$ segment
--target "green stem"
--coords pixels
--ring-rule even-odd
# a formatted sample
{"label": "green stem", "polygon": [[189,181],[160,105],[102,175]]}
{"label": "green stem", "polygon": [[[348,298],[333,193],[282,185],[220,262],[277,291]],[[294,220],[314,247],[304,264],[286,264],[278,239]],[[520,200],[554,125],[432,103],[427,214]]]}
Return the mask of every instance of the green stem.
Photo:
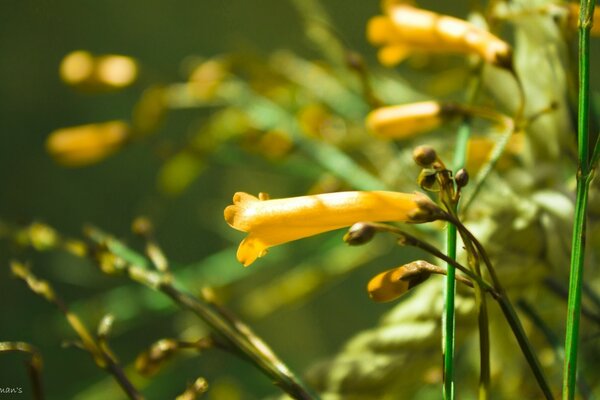
{"label": "green stem", "polygon": [[[452,263],[446,263],[447,271],[444,288],[444,312],[442,316],[442,322],[443,328],[442,335],[442,348],[444,360],[443,373],[443,398],[446,400],[454,400],[455,396],[454,373],[455,329],[455,300],[456,288],[455,275],[456,271]],[[467,146],[471,131],[471,122],[469,117],[465,116],[458,131],[455,146],[455,151],[453,163],[454,172],[466,166]],[[447,256],[451,259],[456,261],[457,245],[457,229],[455,225],[449,223],[447,227],[446,236],[446,248]],[[474,72],[475,76],[471,79],[468,97],[469,103],[472,103],[478,92],[481,84],[481,71],[482,65],[480,64]],[[458,203],[456,203],[452,212],[456,214],[458,207]]]}
{"label": "green stem", "polygon": [[[481,285],[475,285],[475,300],[478,316],[478,325],[480,348],[480,368],[479,391],[479,400],[485,400],[488,398],[491,379],[490,358],[489,320],[485,292]],[[468,257],[469,265],[476,276],[483,280],[478,253],[472,238],[465,233],[463,229],[459,229],[459,233],[464,244]],[[456,223],[457,228],[463,227],[460,223]]]}
{"label": "green stem", "polygon": [[489,322],[485,292],[479,285],[475,285],[475,297],[478,308],[478,322],[480,346],[480,372],[479,395],[479,400],[484,400],[488,399],[491,378],[490,361],[490,350],[489,327]]}
{"label": "green stem", "polygon": [[571,266],[570,276],[565,349],[565,357],[563,381],[563,399],[573,399],[575,394],[575,390],[577,370],[577,361],[579,338],[579,327],[581,311],[581,303],[584,257],[585,249],[586,213],[589,186],[586,180],[578,179],[577,184],[577,191],[573,238],[572,243]]}
{"label": "green stem", "polygon": [[[589,188],[593,170],[589,162],[589,55],[590,51],[589,44],[590,32],[595,4],[595,0],[581,0],[579,20],[579,52],[578,63],[579,69],[578,118],[578,161],[576,203],[572,241],[570,268],[569,295],[566,330],[565,355],[563,374],[563,399],[574,399],[577,377],[577,362],[579,338],[579,326],[581,311],[581,302],[583,271],[585,252],[586,215]],[[591,161],[595,161],[596,155],[594,154]]]}
{"label": "green stem", "polygon": [[[447,271],[444,288],[444,302],[445,306],[442,319],[443,329],[443,340],[444,374],[443,397],[446,400],[453,400],[455,395],[454,386],[454,359],[455,329],[455,277],[456,273],[455,268],[451,263],[446,263]],[[448,257],[454,260],[456,259],[457,233],[456,226],[448,224],[446,235],[446,250]]]}
{"label": "green stem", "polygon": [[510,326],[522,352],[528,363],[546,399],[553,400],[553,396],[536,353],[526,334],[524,329],[516,312],[510,301],[510,300],[497,275],[487,253],[481,244],[475,237],[460,221],[448,215],[449,222],[453,222],[457,227],[459,231],[463,234],[473,243],[487,268],[491,278],[495,290],[498,294],[497,299],[506,319]]}

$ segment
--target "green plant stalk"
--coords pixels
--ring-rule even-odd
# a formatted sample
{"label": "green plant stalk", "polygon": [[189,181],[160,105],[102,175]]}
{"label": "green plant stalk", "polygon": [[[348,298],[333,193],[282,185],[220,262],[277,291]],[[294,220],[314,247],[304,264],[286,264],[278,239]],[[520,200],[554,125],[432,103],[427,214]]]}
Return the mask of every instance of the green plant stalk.
{"label": "green plant stalk", "polygon": [[[589,155],[589,66],[590,62],[589,57],[590,50],[589,46],[590,32],[595,4],[595,0],[581,0],[579,19],[579,53],[578,62],[579,82],[578,105],[578,163],[575,211],[570,266],[569,293],[566,328],[565,357],[563,371],[563,399],[574,399],[577,379],[577,362],[579,338],[579,328],[581,309],[583,270],[585,255],[586,214],[589,188],[593,171],[588,159]],[[597,156],[593,153],[592,159],[593,163]]]}
{"label": "green plant stalk", "polygon": [[[455,295],[456,291],[455,268],[451,263],[446,263],[447,273],[445,280],[444,291],[444,312],[442,318],[443,331],[442,332],[442,346],[444,360],[443,387],[443,398],[446,400],[453,400],[455,397],[454,374],[455,321]],[[453,164],[455,171],[461,168],[465,165],[467,144],[470,133],[470,120],[464,119],[459,129],[456,142],[455,151],[455,156]],[[446,253],[449,258],[456,260],[457,237],[457,230],[455,225],[449,223],[447,227],[446,236]],[[456,213],[457,209],[457,204],[452,211]]]}
{"label": "green plant stalk", "polygon": [[589,184],[589,180],[584,180],[578,177],[577,184],[576,205],[574,223],[574,229],[572,241],[571,268],[570,274],[565,349],[565,355],[563,381],[563,399],[573,399],[575,395],[575,389],[577,378],[577,362],[579,338],[579,329],[581,310],[582,287],[585,246],[586,220],[586,211],[588,199]]}
{"label": "green plant stalk", "polygon": [[533,347],[528,338],[517,314],[511,303],[509,298],[501,283],[485,250],[481,244],[469,230],[457,219],[448,216],[450,220],[455,223],[459,231],[467,237],[472,244],[476,247],[478,252],[487,268],[493,283],[494,289],[498,294],[496,298],[506,319],[510,326],[522,352],[526,359],[546,399],[551,400],[554,398],[551,391],[544,373]]}
{"label": "green plant stalk", "polygon": [[[444,365],[443,374],[443,398],[446,400],[454,400],[455,396],[454,377],[454,356],[455,334],[455,302],[456,284],[455,279],[456,271],[454,266],[450,263],[446,263],[447,272],[444,287],[444,312],[442,318],[443,329],[442,333]],[[446,235],[446,252],[448,257],[454,260],[456,259],[457,233],[456,226],[448,224]]]}
{"label": "green plant stalk", "polygon": [[[488,398],[491,379],[490,357],[489,321],[485,291],[480,284],[474,285],[475,291],[475,301],[477,310],[480,352],[480,367],[479,390],[479,400],[485,400]],[[468,262],[471,269],[477,277],[483,280],[478,252],[472,238],[465,233],[463,229],[459,229],[459,233],[463,242],[468,255]],[[456,223],[457,228],[464,225]]]}

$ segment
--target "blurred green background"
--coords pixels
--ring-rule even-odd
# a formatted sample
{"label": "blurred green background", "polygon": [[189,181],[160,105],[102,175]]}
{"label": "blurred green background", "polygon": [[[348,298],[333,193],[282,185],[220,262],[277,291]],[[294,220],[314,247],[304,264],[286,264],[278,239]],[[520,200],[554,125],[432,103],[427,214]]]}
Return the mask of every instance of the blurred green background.
{"label": "blurred green background", "polygon": [[[70,170],[54,163],[44,151],[44,141],[52,130],[62,127],[129,117],[133,105],[146,85],[183,80],[182,63],[189,56],[207,57],[240,49],[264,55],[282,47],[312,58],[316,53],[304,36],[301,22],[290,2],[278,0],[242,1],[101,1],[8,0],[2,3],[0,17],[0,48],[3,55],[0,65],[0,180],[4,186],[0,200],[0,219],[12,223],[46,222],[67,236],[79,237],[85,223],[95,224],[141,250],[142,243],[129,232],[132,219],[141,214],[150,216],[155,223],[157,239],[177,268],[194,271],[202,260],[216,252],[236,247],[243,234],[232,231],[223,220],[223,210],[235,191],[268,192],[277,197],[304,193],[313,183],[310,178],[292,177],[260,161],[237,165],[215,160],[187,192],[173,199],[159,194],[155,180],[162,160],[146,142],[130,146],[99,164]],[[8,262],[13,258],[30,262],[36,274],[51,281],[65,301],[79,311],[87,325],[93,328],[106,311],[118,315],[111,343],[124,365],[131,365],[136,355],[158,338],[175,336],[200,324],[187,314],[166,308],[162,297],[123,279],[104,276],[92,265],[61,252],[40,253],[22,249],[5,240],[0,243],[0,340],[23,340],[38,346],[44,357],[44,383],[48,399],[85,398],[116,398],[120,393],[107,375],[95,367],[89,355],[72,348],[61,349],[62,340],[75,338],[58,311],[10,277]],[[278,311],[259,321],[248,321],[295,371],[303,371],[321,357],[333,354],[354,332],[371,326],[388,307],[370,303],[363,286],[378,268],[374,263],[302,305]],[[172,398],[199,374],[205,376],[213,388],[208,398],[255,399],[278,391],[255,368],[215,350],[198,357],[179,360],[156,377],[144,391],[150,399]],[[129,55],[140,61],[143,75],[135,85],[117,93],[83,94],[61,83],[57,68],[64,55],[80,48],[97,54],[112,53]],[[339,232],[271,251],[273,255],[249,269],[243,269],[230,252],[218,265],[225,275],[232,272],[246,276],[242,283],[226,294],[228,302],[239,308],[236,299],[286,270],[286,264],[312,252],[326,240],[337,244],[343,234]],[[379,11],[378,1],[352,3],[337,0],[324,2],[343,38],[357,50],[373,55],[363,36],[366,19]],[[0,359],[0,387],[23,387],[23,399],[31,396],[22,354],[1,354]],[[176,142],[190,134],[190,126],[211,111],[194,109],[172,112],[158,135],[162,140]],[[200,287],[202,282],[192,282],[191,287]],[[141,308],[131,308],[131,304],[142,304]]]}
{"label": "blurred green background", "polygon": [[[335,355],[355,333],[372,327],[394,304],[376,304],[367,299],[365,283],[378,272],[417,257],[416,253],[394,247],[391,240],[380,238],[365,248],[344,247],[339,231],[273,248],[268,256],[245,269],[235,260],[235,251],[244,234],[227,227],[222,214],[235,192],[267,192],[274,198],[306,194],[324,171],[309,157],[295,152],[288,160],[268,160],[230,143],[206,158],[206,170],[179,196],[164,195],[157,180],[166,159],[199,133],[199,127],[219,109],[213,106],[172,110],[155,135],[126,147],[102,162],[83,168],[64,168],[54,162],[43,148],[50,132],[62,127],[131,118],[132,109],[147,87],[187,81],[190,61],[229,53],[252,54],[263,63],[276,50],[287,49],[309,60],[324,58],[307,38],[303,23],[291,0],[156,1],[5,0],[0,7],[0,77],[0,181],[4,184],[0,202],[0,222],[23,225],[36,221],[45,222],[67,237],[81,237],[85,224],[95,225],[141,252],[145,243],[131,233],[131,222],[142,214],[153,220],[157,238],[184,286],[196,296],[203,285],[214,285],[225,304],[245,319],[293,370],[302,374],[320,360]],[[112,378],[96,367],[88,354],[73,348],[61,348],[62,341],[76,338],[58,311],[10,276],[9,260],[28,261],[37,275],[46,278],[92,330],[106,312],[116,316],[111,343],[122,364],[130,369],[137,355],[158,339],[166,337],[200,338],[208,332],[197,318],[172,306],[164,297],[122,277],[107,277],[92,263],[60,251],[38,252],[0,237],[0,341],[26,341],[38,347],[44,357],[44,383],[48,399],[115,399],[124,398]],[[258,399],[280,393],[257,369],[224,352],[212,349],[199,356],[179,357],[150,381],[130,373],[148,399],[173,398],[198,376],[204,376],[212,387],[205,398],[221,400]],[[133,86],[111,93],[83,93],[65,85],[59,78],[58,67],[65,54],[81,49],[96,54],[122,54],[135,58],[140,65],[141,76]],[[341,0],[322,0],[338,36],[346,46],[364,55],[368,64],[375,65],[375,49],[365,41],[365,23],[380,10],[379,1],[348,2]],[[425,96],[438,97],[427,89],[437,84],[451,97],[463,99],[467,64],[462,57],[426,62],[423,75],[404,65],[398,68]],[[328,284],[294,305],[269,310],[268,285],[293,270],[322,269],[335,276]],[[32,396],[21,354],[0,353],[0,387],[22,387],[24,399]],[[463,18],[467,13],[467,1],[445,3],[422,0],[418,5]],[[440,398],[439,381],[422,386],[420,398]],[[459,376],[465,396],[474,395],[474,376]],[[468,344],[458,351],[460,362],[476,364],[468,355],[471,336],[466,337]],[[414,180],[419,168],[390,172]],[[397,84],[395,98],[401,97],[410,85]],[[392,156],[411,148],[390,145]],[[592,64],[599,54],[597,42],[593,44]],[[360,114],[351,123],[363,125]],[[360,265],[349,273],[334,273]],[[369,107],[358,95],[364,111]],[[438,135],[436,144],[449,136]],[[413,191],[416,185],[400,190]]]}

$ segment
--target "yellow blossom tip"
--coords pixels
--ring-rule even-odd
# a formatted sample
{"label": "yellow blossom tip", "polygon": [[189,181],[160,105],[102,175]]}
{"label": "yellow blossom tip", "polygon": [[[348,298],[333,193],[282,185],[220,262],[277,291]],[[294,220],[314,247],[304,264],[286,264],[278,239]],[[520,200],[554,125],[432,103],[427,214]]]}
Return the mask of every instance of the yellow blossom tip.
{"label": "yellow blossom tip", "polygon": [[233,204],[226,207],[224,211],[224,217],[226,221],[229,225],[235,229],[240,230],[245,232],[248,230],[244,228],[243,222],[239,222],[239,217],[248,203],[260,200],[256,197],[244,192],[236,192],[233,197]]}

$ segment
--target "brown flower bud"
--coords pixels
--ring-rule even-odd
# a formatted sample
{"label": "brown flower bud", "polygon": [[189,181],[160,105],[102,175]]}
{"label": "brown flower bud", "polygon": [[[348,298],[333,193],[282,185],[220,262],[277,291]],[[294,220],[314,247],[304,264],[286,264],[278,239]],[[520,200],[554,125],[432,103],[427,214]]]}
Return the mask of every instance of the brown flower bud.
{"label": "brown flower bud", "polygon": [[376,228],[368,223],[360,222],[351,226],[347,233],[345,235],[343,239],[348,244],[353,246],[360,245],[364,244],[370,241],[375,236],[376,232]]}
{"label": "brown flower bud", "polygon": [[437,171],[430,169],[423,169],[420,173],[417,179],[418,184],[422,189],[429,190],[433,190],[437,181]]}
{"label": "brown flower bud", "polygon": [[430,167],[437,159],[437,154],[435,150],[431,147],[426,145],[422,145],[415,148],[413,152],[413,159],[417,165],[422,166],[420,167],[426,168]]}
{"label": "brown flower bud", "polygon": [[466,169],[462,168],[461,169],[457,171],[454,178],[457,186],[460,188],[464,187],[468,184],[469,180],[469,175]]}

